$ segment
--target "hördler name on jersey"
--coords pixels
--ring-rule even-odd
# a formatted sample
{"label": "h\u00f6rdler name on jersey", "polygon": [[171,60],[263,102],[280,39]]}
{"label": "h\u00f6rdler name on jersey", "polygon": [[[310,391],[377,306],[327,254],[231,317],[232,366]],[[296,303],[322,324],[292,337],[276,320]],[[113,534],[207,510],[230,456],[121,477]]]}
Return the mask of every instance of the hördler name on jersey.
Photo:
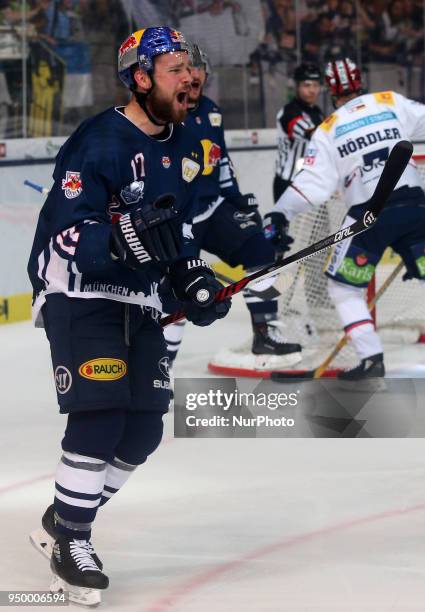
{"label": "h\u00f6rdler name on jersey", "polygon": [[125,362],[120,359],[112,358],[96,358],[83,363],[79,368],[79,374],[83,377],[90,380],[107,381],[117,380],[123,377],[127,371],[127,366]]}
{"label": "h\u00f6rdler name on jersey", "polygon": [[375,131],[356,138],[351,138],[344,144],[339,145],[337,148],[339,154],[341,158],[345,157],[371,145],[388,140],[400,140],[401,136],[400,131],[396,128],[388,128]]}

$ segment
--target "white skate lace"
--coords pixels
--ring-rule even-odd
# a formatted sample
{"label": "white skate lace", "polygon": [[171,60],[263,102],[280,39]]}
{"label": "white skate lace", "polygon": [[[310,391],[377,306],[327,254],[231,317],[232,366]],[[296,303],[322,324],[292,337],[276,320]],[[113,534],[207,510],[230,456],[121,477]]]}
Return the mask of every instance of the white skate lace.
{"label": "white skate lace", "polygon": [[267,322],[267,334],[271,340],[277,343],[282,344],[287,342],[283,331],[285,327],[285,325],[282,321],[276,320]]}
{"label": "white skate lace", "polygon": [[76,564],[78,568],[82,571],[100,571],[98,567],[91,556],[94,552],[93,546],[90,541],[82,540],[77,540],[75,539],[70,542],[70,553],[72,558]]}

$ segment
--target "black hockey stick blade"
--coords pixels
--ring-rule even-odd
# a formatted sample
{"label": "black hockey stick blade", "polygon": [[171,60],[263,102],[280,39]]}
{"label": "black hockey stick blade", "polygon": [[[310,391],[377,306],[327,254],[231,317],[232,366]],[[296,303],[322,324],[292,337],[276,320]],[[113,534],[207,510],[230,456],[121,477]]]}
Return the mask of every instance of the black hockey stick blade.
{"label": "black hockey stick blade", "polygon": [[[412,144],[407,141],[400,141],[392,148],[374,192],[367,205],[366,211],[362,218],[351,225],[338,231],[331,235],[285,258],[269,265],[219,290],[215,297],[215,302],[220,302],[240,292],[251,282],[268,277],[284,267],[291,264],[313,256],[322,251],[348,238],[352,238],[368,229],[375,223],[387,200],[394,189],[405,169],[411,157],[413,150]],[[161,319],[160,324],[164,326],[179,321],[185,317],[184,311],[178,311]]]}
{"label": "black hockey stick blade", "polygon": [[287,381],[289,382],[293,379],[300,380],[298,379],[305,380],[310,380],[314,379],[315,370],[286,371],[279,371],[278,370],[270,372],[270,380],[277,382]]}

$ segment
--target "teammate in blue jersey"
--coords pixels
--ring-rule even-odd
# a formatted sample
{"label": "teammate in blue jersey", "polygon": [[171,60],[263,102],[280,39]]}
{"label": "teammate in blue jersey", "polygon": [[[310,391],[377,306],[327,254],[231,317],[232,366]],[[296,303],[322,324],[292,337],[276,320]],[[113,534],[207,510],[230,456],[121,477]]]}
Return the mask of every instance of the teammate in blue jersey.
{"label": "teammate in blue jersey", "polygon": [[[189,232],[182,233],[196,206],[197,185],[203,169],[202,150],[190,130],[180,122],[186,117],[191,80],[188,47],[181,33],[166,27],[144,29],[132,34],[119,48],[118,68],[120,78],[132,92],[131,101],[123,108],[112,108],[84,122],[62,147],[55,163],[54,184],[40,214],[28,268],[34,291],[33,314],[37,325],[44,326],[50,343],[59,410],[69,416],[62,444],[63,453],[57,469],[54,501],[42,518],[43,530],[32,533],[31,540],[45,554],[52,551],[50,564],[54,574],[53,590],[63,588],[78,603],[93,604],[100,600],[100,591],[109,585],[89,538],[98,507],[108,501],[158,446],[163,432],[162,418],[169,404],[169,371],[162,329],[158,322],[162,299],[166,299],[166,309],[184,307],[189,320],[204,326],[227,314],[229,302],[214,304],[214,295],[220,286],[211,269],[199,257]],[[163,291],[164,284],[172,290],[172,297]]]}
{"label": "teammate in blue jersey", "polygon": [[[192,85],[190,93],[189,113],[185,123],[192,128],[203,148],[203,169],[199,189],[198,210],[193,220],[192,233],[199,250],[203,249],[216,255],[233,267],[242,264],[249,273],[274,261],[276,252],[272,243],[265,238],[256,198],[253,193],[241,194],[226,146],[221,110],[213,101],[203,94],[203,89],[210,70],[208,58],[198,45],[192,45]],[[284,367],[300,361],[300,345],[285,342],[277,314],[279,293],[273,286],[274,279],[267,279],[244,291],[245,300],[251,316],[253,330],[252,357],[252,367],[265,369]],[[174,360],[182,340],[184,323],[178,323],[164,330],[170,359]],[[291,241],[284,239],[278,248],[281,253],[288,249]],[[235,366],[243,365],[235,362]]]}

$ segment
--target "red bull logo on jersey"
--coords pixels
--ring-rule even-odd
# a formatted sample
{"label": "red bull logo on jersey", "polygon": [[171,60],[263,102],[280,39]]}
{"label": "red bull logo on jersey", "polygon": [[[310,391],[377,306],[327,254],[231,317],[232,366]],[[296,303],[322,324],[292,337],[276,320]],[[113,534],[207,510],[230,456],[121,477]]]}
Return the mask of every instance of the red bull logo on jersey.
{"label": "red bull logo on jersey", "polygon": [[204,166],[203,175],[210,175],[213,171],[215,167],[221,159],[221,147],[217,144],[208,139],[202,139],[201,144],[203,148],[204,156]]}
{"label": "red bull logo on jersey", "polygon": [[65,193],[65,197],[69,199],[73,199],[81,194],[83,189],[80,174],[80,172],[70,171],[66,171],[66,175],[65,179],[62,179],[62,189]]}
{"label": "red bull logo on jersey", "polygon": [[127,371],[127,365],[123,360],[112,358],[97,358],[84,362],[79,368],[79,374],[83,377],[90,380],[105,381],[117,380],[123,377]]}

